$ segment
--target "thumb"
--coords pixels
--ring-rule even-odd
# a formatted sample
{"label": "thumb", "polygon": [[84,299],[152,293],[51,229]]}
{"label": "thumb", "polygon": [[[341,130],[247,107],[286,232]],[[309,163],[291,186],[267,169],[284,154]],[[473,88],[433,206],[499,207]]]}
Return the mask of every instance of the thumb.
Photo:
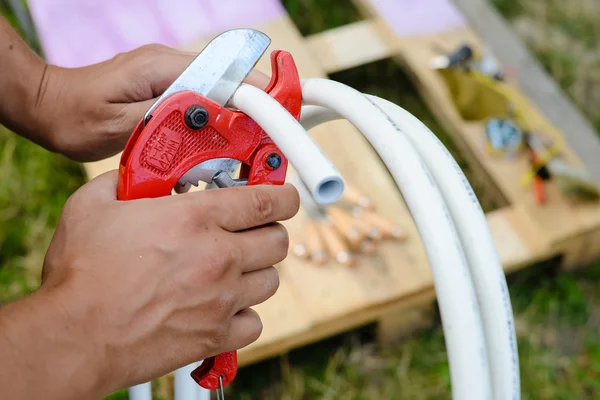
{"label": "thumb", "polygon": [[117,200],[118,170],[110,170],[94,178],[82,186],[78,189],[79,195],[83,195],[93,201],[108,202]]}

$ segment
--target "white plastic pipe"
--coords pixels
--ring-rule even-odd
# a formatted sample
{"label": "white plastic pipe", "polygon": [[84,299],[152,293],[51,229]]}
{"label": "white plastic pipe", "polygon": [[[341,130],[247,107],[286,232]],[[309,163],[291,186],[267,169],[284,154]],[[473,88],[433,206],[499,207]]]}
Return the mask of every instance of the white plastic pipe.
{"label": "white plastic pipe", "polygon": [[492,399],[492,392],[486,345],[479,308],[468,264],[462,249],[461,243],[443,198],[423,161],[395,123],[377,106],[359,92],[343,84],[325,79],[305,79],[302,86],[304,104],[324,107],[341,115],[355,126],[369,141],[381,157],[394,178],[412,214],[423,241],[433,271],[435,287],[441,314],[451,373],[453,397],[457,399]]}
{"label": "white plastic pipe", "polygon": [[425,160],[441,190],[455,222],[469,261],[482,314],[493,383],[495,400],[514,400],[520,398],[520,375],[516,337],[513,314],[505,274],[483,211],[472,188],[460,167],[441,141],[420,121],[405,110],[386,100],[373,96],[367,96],[383,108],[394,120],[407,135],[409,139]]}
{"label": "white plastic pipe", "polygon": [[129,400],[152,400],[151,383],[147,382],[148,383],[144,383],[130,387],[128,390]]}
{"label": "white plastic pipe", "polygon": [[[482,314],[495,400],[515,400],[520,398],[520,375],[513,315],[505,275],[483,212],[470,184],[457,163],[440,140],[420,121],[410,113],[393,103],[375,96],[365,95],[389,115],[419,153],[436,181],[449,208],[468,259]],[[322,123],[344,118],[331,110],[316,106],[305,106],[302,110],[301,124],[308,130]]]}
{"label": "white plastic pipe", "polygon": [[[407,203],[422,237],[434,274],[434,282],[440,307],[451,372],[453,397],[457,399],[491,399],[493,393],[487,357],[506,361],[506,354],[513,354],[511,372],[507,373],[506,363],[498,369],[499,362],[494,362],[494,387],[495,399],[519,399],[518,363],[512,313],[506,287],[506,282],[483,214],[464,175],[454,160],[437,138],[413,116],[395,105],[382,99],[366,95],[339,83],[323,79],[311,79],[303,81],[303,97],[306,104],[303,108],[302,122],[307,129],[334,119],[345,118],[358,128],[376,149],[393,176]],[[325,204],[337,201],[343,191],[344,182],[341,176],[298,122],[278,103],[264,92],[248,85],[242,85],[232,100],[234,106],[254,119],[271,137],[308,185],[316,201]],[[189,366],[176,371],[176,377],[181,383],[176,400],[196,400],[186,382],[189,378]],[[150,383],[130,388],[130,398],[134,400],[151,400]],[[484,309],[485,337],[473,284],[475,280],[480,303]],[[473,279],[462,246],[463,242],[471,265]],[[498,298],[503,301],[502,313],[498,317]],[[469,217],[463,218],[465,204],[472,206],[468,209]],[[505,317],[507,324],[504,328],[497,322]],[[489,326],[499,328],[490,336]],[[489,270],[485,270],[486,262],[493,266]],[[446,201],[452,215],[447,212]],[[486,342],[492,347],[488,352]],[[454,224],[459,228],[458,236]]]}
{"label": "white plastic pipe", "polygon": [[210,400],[210,391],[199,386],[190,376],[191,372],[201,365],[202,362],[197,362],[181,368],[175,371],[174,376],[174,400]]}
{"label": "white plastic pipe", "polygon": [[235,93],[231,100],[232,105],[252,118],[271,138],[283,153],[308,187],[317,203],[324,204],[330,204],[338,201],[344,190],[344,181],[341,175],[316,144],[312,138],[300,124],[284,107],[268,94],[258,88],[248,84],[242,84]]}

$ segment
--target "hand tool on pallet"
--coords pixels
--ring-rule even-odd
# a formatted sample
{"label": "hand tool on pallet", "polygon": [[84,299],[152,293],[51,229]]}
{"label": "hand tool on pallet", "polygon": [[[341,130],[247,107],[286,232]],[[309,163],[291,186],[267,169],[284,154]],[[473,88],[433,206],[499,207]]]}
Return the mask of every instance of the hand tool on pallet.
{"label": "hand tool on pallet", "polygon": [[541,193],[543,180],[551,179],[556,182],[562,194],[573,201],[583,202],[589,201],[594,202],[600,200],[600,188],[596,185],[588,171],[576,167],[568,164],[565,160],[559,157],[555,157],[550,159],[545,162],[540,155],[547,152],[547,147],[538,136],[530,133],[525,136],[530,155],[530,159],[532,166],[533,182],[537,202],[542,203],[545,199],[545,193]]}
{"label": "hand tool on pallet", "polygon": [[[284,155],[260,126],[247,115],[227,107],[229,101],[266,50],[270,43],[270,38],[261,32],[250,29],[233,29],[214,38],[164,93],[159,97],[136,127],[125,148],[120,161],[117,198],[123,200],[168,196],[176,185],[198,185],[199,181],[214,183],[218,187],[263,184],[282,185],[285,180],[288,162]],[[299,120],[301,105],[301,89],[299,76],[292,56],[287,52],[278,50],[271,53],[272,79],[265,91],[282,105],[295,119]],[[206,359],[190,376],[205,389],[218,390],[223,396],[223,388],[233,380],[237,372],[237,351],[231,351]],[[239,166],[239,178],[233,178],[230,174]]]}

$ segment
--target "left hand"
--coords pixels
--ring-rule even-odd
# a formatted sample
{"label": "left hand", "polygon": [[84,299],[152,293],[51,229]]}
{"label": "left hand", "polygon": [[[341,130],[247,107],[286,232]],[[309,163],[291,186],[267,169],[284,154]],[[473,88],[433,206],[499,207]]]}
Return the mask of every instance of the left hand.
{"label": "left hand", "polygon": [[[89,66],[69,69],[52,66],[47,67],[42,81],[36,114],[38,119],[38,126],[49,140],[51,150],[59,152],[76,161],[87,162],[100,160],[116,154],[123,149],[130,135],[147,110],[153,103],[183,71],[191,62],[197,54],[184,52],[161,45],[151,44],[118,55],[109,60]],[[261,87],[266,87],[265,76],[253,71],[245,82]]]}

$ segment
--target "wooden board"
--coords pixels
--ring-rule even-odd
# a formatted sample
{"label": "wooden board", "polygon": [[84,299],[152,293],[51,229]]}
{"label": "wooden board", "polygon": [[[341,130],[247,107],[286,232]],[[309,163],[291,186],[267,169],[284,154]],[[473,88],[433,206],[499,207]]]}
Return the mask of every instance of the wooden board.
{"label": "wooden board", "polygon": [[507,23],[490,4],[488,0],[454,0],[456,4],[464,15],[468,17],[470,26],[494,53],[504,65],[510,66],[518,71],[516,77],[520,90],[536,104],[552,124],[560,130],[569,145],[587,166],[595,181],[600,184],[600,141],[597,133],[592,125],[576,107],[571,99],[563,93],[559,86],[543,69],[540,64],[527,49],[524,43],[520,41],[516,33],[511,31]]}
{"label": "wooden board", "polygon": [[[580,250],[572,245],[591,235],[596,235],[600,225],[600,204],[574,204],[565,199],[559,192],[555,184],[550,184],[548,188],[549,203],[542,207],[536,205],[530,187],[519,184],[518,178],[526,171],[527,163],[525,158],[514,162],[495,158],[482,151],[481,144],[484,133],[483,124],[463,121],[452,103],[447,87],[441,76],[429,67],[430,58],[440,54],[440,48],[449,52],[466,42],[480,50],[486,45],[472,29],[467,21],[448,30],[416,35],[400,35],[393,27],[403,22],[384,18],[387,14],[381,13],[389,2],[381,0],[354,0],[368,20],[311,36],[307,39],[315,55],[330,73],[383,58],[394,58],[409,73],[430,109],[450,134],[479,177],[478,181],[485,184],[487,192],[496,194],[495,198],[498,203],[508,206],[522,208],[533,220],[537,227],[537,234],[544,236],[555,247],[565,253],[568,266],[577,265],[600,255],[587,253],[586,257],[579,259]],[[564,137],[563,133],[556,128],[540,110],[537,105],[521,92],[517,82],[512,82],[529,124],[536,130]],[[567,160],[575,166],[583,167],[592,172],[598,164],[586,165],[567,142],[563,152]],[[364,53],[364,59],[360,59],[361,52],[356,50],[374,46],[378,51],[370,50]],[[597,136],[592,138],[586,135],[586,140],[597,145],[600,141]],[[433,19],[436,12],[432,6],[429,11]],[[570,131],[570,137],[577,136],[577,131]]]}
{"label": "wooden board", "polygon": [[[281,286],[276,295],[256,308],[264,323],[263,333],[259,340],[239,352],[240,365],[246,365],[378,319],[403,306],[414,307],[431,302],[435,296],[430,268],[419,236],[408,210],[390,175],[366,140],[346,121],[337,121],[310,131],[317,143],[332,160],[347,180],[372,198],[379,213],[402,224],[410,236],[406,243],[384,243],[373,256],[362,258],[355,268],[350,269],[331,263],[320,268],[290,256],[279,266]],[[599,207],[572,207],[558,200],[543,210],[535,207],[528,191],[515,185],[507,176],[513,176],[523,169],[525,165],[499,163],[483,156],[476,148],[482,128],[475,124],[463,124],[451,107],[446,90],[437,76],[425,67],[433,52],[433,46],[439,44],[449,48],[464,39],[479,43],[476,35],[467,27],[436,35],[413,37],[400,37],[393,33],[386,21],[378,17],[371,3],[363,0],[360,5],[370,19],[304,39],[288,16],[284,15],[255,27],[272,38],[271,50],[284,49],[293,54],[302,78],[326,77],[328,73],[388,57],[395,57],[412,73],[429,105],[486,178],[489,188],[505,199],[506,207],[487,214],[487,219],[505,270],[512,271],[562,253],[576,244],[569,240],[600,227]],[[93,177],[109,169],[117,168],[119,155],[110,159],[85,165],[89,176]],[[300,214],[285,224],[292,235],[301,233],[304,215]],[[210,38],[204,36],[182,47],[187,50],[200,51]],[[532,117],[547,129],[553,129],[532,105]],[[264,72],[270,73],[268,57],[264,57],[257,67]],[[589,246],[586,257],[592,257],[599,246]],[[580,162],[574,153],[567,150],[574,162]]]}

